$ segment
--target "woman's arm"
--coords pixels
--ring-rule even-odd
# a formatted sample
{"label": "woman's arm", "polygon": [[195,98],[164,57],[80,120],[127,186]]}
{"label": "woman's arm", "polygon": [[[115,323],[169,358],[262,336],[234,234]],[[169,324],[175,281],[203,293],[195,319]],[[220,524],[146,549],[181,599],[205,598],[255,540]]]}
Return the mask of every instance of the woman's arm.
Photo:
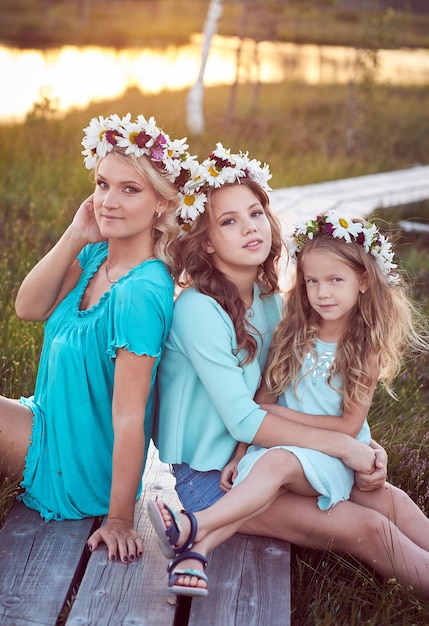
{"label": "woman's arm", "polygon": [[280,417],[283,417],[291,421],[316,427],[339,432],[356,437],[360,431],[367,416],[372,400],[378,378],[378,370],[375,366],[374,362],[371,382],[369,386],[365,400],[355,403],[352,411],[344,411],[341,416],[331,415],[317,415],[305,413],[276,404],[276,398],[269,390],[264,380],[255,397],[256,402],[260,404],[261,408]]}
{"label": "woman's arm", "polygon": [[267,412],[252,442],[263,447],[271,447],[279,445],[289,445],[313,449],[341,459],[349,468],[364,474],[371,474],[374,470],[376,451],[370,446],[346,434],[292,421],[271,413]]}
{"label": "woman's arm", "polygon": [[15,304],[15,309],[19,318],[30,321],[42,321],[47,319],[58,304],[73,287],[77,284],[81,271],[77,258],[78,254],[87,243],[98,241],[102,239],[97,225],[95,221],[91,195],[80,206],[71,224],[54,247],[41,259],[25,278],[19,289]]}
{"label": "woman's arm", "polygon": [[344,412],[339,416],[306,414],[283,406],[270,404],[268,405],[262,404],[261,408],[271,413],[289,420],[290,421],[310,426],[343,433],[351,436],[356,437],[360,431],[367,416],[370,406],[370,400],[368,397],[368,401],[364,403],[355,403],[353,412]]}
{"label": "woman's arm", "polygon": [[110,560],[115,560],[118,553],[121,560],[125,562],[143,554],[143,544],[134,529],[134,514],[136,498],[142,477],[145,445],[144,427],[145,411],[150,389],[155,358],[143,355],[139,356],[121,348],[117,353],[115,368],[115,375],[112,411],[113,415],[114,441],[112,463],[112,480],[109,511],[106,524],[99,528],[88,540],[91,550],[95,550],[100,542],[106,543]]}

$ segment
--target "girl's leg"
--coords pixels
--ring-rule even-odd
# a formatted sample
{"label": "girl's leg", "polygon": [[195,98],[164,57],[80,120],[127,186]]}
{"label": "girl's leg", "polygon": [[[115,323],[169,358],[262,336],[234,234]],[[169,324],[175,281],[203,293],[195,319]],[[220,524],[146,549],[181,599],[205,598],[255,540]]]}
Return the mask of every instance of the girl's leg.
{"label": "girl's leg", "polygon": [[[234,533],[245,520],[264,511],[279,496],[279,490],[289,490],[302,495],[312,496],[317,494],[307,481],[304,476],[301,464],[292,452],[278,448],[274,448],[269,450],[257,460],[246,477],[235,487],[228,492],[210,507],[194,513],[198,524],[196,542],[202,541],[206,535],[211,534],[218,530],[230,527],[228,531],[222,533],[223,541]],[[181,545],[189,535],[190,529],[190,522],[188,516],[178,513],[183,528],[177,546]],[[163,517],[166,528],[170,527],[172,520],[169,511],[159,502],[158,506]]]}
{"label": "girl's leg", "polygon": [[392,521],[399,530],[416,544],[422,548],[429,551],[429,520],[423,513],[412,499],[402,490],[387,482],[382,488],[372,491],[364,492],[354,487],[350,499],[354,502],[368,508],[374,509]]}
{"label": "girl's leg", "polygon": [[206,535],[224,527],[246,519],[262,512],[275,500],[281,489],[307,496],[313,496],[318,495],[305,478],[301,464],[294,454],[281,448],[272,448],[263,454],[255,463],[246,477],[235,487],[228,492],[210,508],[200,511],[195,514],[198,524],[197,541],[202,540]]}
{"label": "girl's leg", "polygon": [[20,480],[23,474],[28,447],[30,443],[33,419],[33,414],[29,408],[21,404],[16,400],[8,399],[0,396],[0,472],[7,475],[13,480]]}
{"label": "girl's leg", "polygon": [[[305,495],[317,495],[314,490],[305,479],[301,465],[297,458],[290,452],[279,448],[274,448],[267,451],[254,465],[246,478],[209,508],[194,513],[198,524],[198,528],[195,541],[192,550],[206,556],[211,550],[237,532],[244,521],[265,510],[279,496],[279,490],[290,489]],[[191,576],[183,576],[176,580],[176,585],[206,587],[205,582]],[[190,527],[190,522],[188,517],[182,514],[178,514],[181,519],[182,530],[177,545],[181,545],[189,535]],[[163,518],[165,527],[169,528],[173,522],[170,512],[160,501],[158,506]],[[190,559],[180,563],[180,569],[201,569],[201,564],[194,560]]]}
{"label": "girl's leg", "polygon": [[365,562],[376,570],[385,579],[396,577],[403,585],[411,585],[425,596],[429,598],[429,552],[422,548],[406,536],[386,517],[377,511],[350,501],[338,503],[328,512],[318,510],[316,498],[304,497],[288,492],[278,497],[269,509],[247,522],[240,528],[240,532],[282,539],[301,546],[321,550],[328,549],[338,553],[346,552]]}

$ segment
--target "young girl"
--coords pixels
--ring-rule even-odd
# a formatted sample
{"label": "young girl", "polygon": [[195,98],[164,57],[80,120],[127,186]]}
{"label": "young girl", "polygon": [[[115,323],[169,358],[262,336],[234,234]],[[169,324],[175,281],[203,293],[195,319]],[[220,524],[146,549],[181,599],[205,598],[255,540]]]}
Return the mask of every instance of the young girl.
{"label": "young girl", "polygon": [[171,321],[173,305],[172,252],[178,230],[174,214],[179,202],[177,180],[185,181],[190,162],[185,140],[173,141],[157,127],[153,118],[147,121],[140,115],[134,123],[127,114],[123,119],[116,115],[91,120],[83,138],[85,165],[95,173],[95,192],[82,203],[60,240],[25,278],[16,297],[16,310],[21,319],[45,322],[45,336],[34,396],[13,400],[0,397],[0,452],[3,468],[22,481],[21,500],[48,520],[74,519],[108,514],[107,522],[89,538],[89,547],[94,550],[101,541],[106,543],[110,560],[130,561],[142,553],[143,545],[134,528],[134,505],[141,488],[141,480],[153,420],[155,375]]}
{"label": "young girl", "polygon": [[[204,187],[206,197],[182,241],[177,267],[187,272],[187,287],[176,301],[172,326],[159,372],[160,400],[156,439],[162,460],[173,465],[178,494],[187,512],[173,517],[171,510],[160,503],[148,505],[166,557],[177,556],[169,566],[169,587],[174,593],[207,594],[207,581],[201,569],[208,551],[236,530],[280,538],[303,546],[349,552],[374,566],[381,575],[388,577],[398,572],[403,582],[410,583],[415,580],[415,564],[426,575],[429,562],[427,520],[403,492],[387,485],[374,497],[367,491],[361,494],[356,488],[356,501],[339,502],[328,514],[317,507],[316,490],[303,481],[301,464],[293,454],[281,451],[283,461],[289,464],[288,476],[299,493],[275,489],[267,511],[243,523],[241,506],[231,515],[229,511],[240,486],[231,495],[228,506],[223,506],[220,472],[234,453],[237,439],[263,446],[292,445],[315,449],[341,459],[354,470],[362,470],[356,480],[362,489],[369,490],[384,484],[383,454],[348,434],[302,424],[261,409],[253,400],[265,363],[268,345],[279,314],[275,296],[267,294],[267,276],[275,276],[274,262],[280,252],[279,227],[269,208],[266,192],[255,180],[266,181],[266,168],[249,168],[241,155],[232,155],[219,147],[206,163],[211,182]],[[401,557],[395,568],[385,547],[384,538],[394,535]],[[411,508],[414,519],[411,539],[399,530]],[[222,528],[214,532],[211,523],[215,510],[201,511],[218,501],[222,511],[213,526]],[[395,527],[388,522],[392,497],[399,502]],[[260,496],[252,491],[249,507],[252,513],[267,502],[253,504],[253,498]],[[197,530],[191,511],[199,511]],[[231,527],[221,527],[235,519],[241,519]],[[197,537],[197,551],[190,550]]]}

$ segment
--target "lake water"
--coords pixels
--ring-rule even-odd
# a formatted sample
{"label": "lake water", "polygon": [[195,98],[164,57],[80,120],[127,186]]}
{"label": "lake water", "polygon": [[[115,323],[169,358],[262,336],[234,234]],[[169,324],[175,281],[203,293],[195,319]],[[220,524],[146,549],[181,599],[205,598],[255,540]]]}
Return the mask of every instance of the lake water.
{"label": "lake water", "polygon": [[[193,85],[198,77],[201,59],[201,36],[195,35],[188,45],[157,50],[150,48],[117,50],[112,48],[67,46],[50,50],[24,50],[0,45],[0,78],[2,86],[0,100],[0,121],[22,121],[43,92],[57,101],[59,111],[66,111],[72,107],[86,107],[91,101],[118,97],[131,87],[136,87],[145,93],[184,89]],[[356,50],[351,48],[267,42],[256,43],[245,40],[242,51],[239,79],[241,83],[248,82],[275,83],[296,80],[312,84],[329,83],[347,83],[356,76]],[[378,82],[408,85],[415,84],[429,84],[429,50],[380,50]],[[232,84],[236,76],[236,62],[239,43],[237,38],[216,36],[213,41],[203,80],[207,86]]]}

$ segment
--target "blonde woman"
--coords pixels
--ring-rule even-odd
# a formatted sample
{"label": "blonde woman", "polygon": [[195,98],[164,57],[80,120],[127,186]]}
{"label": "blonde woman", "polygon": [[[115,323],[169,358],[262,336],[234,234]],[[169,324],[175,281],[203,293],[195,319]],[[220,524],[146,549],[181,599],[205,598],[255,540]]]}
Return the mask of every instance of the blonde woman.
{"label": "blonde woman", "polygon": [[155,376],[170,325],[173,307],[172,252],[178,229],[174,216],[179,202],[179,179],[185,181],[190,158],[184,140],[174,141],[157,126],[153,118],[147,120],[141,115],[133,122],[129,114],[122,118],[117,115],[92,119],[82,140],[85,165],[95,176],[95,192],[82,203],[60,240],[30,272],[22,283],[16,298],[16,312],[21,319],[45,322],[45,335],[34,395],[17,401],[0,397],[0,451],[3,468],[22,482],[20,499],[28,506],[38,511],[45,520],[77,519],[89,516],[107,515],[107,522],[88,539],[90,550],[105,542],[110,560],[132,561],[143,553],[143,544],[134,529],[134,506],[141,489],[141,480],[153,422]]}

